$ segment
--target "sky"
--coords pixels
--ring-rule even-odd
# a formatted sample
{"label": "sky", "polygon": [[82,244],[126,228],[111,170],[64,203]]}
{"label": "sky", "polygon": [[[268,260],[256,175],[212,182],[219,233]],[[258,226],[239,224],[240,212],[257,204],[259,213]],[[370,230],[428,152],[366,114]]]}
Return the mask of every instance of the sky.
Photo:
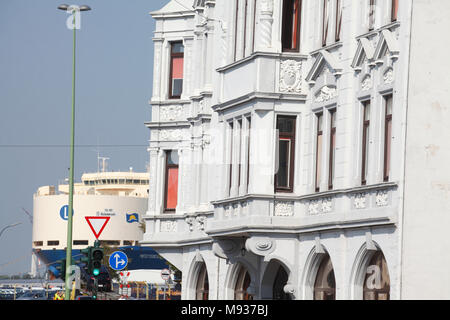
{"label": "sky", "polygon": [[56,8],[63,3],[91,6],[92,11],[82,12],[80,29],[77,33],[75,147],[74,179],[79,182],[83,173],[97,171],[97,152],[103,157],[108,157],[108,169],[116,171],[145,171],[149,160],[147,149],[150,132],[144,123],[151,119],[149,102],[152,92],[154,19],[148,14],[163,7],[169,0],[85,0],[79,3],[49,0],[0,0],[0,232],[4,227],[17,223],[21,224],[6,229],[0,237],[0,275],[12,275],[26,273],[31,271],[32,225],[25,211],[33,213],[33,195],[40,186],[60,184],[69,175],[70,155],[72,78],[72,30],[67,29],[66,22],[69,14]]}

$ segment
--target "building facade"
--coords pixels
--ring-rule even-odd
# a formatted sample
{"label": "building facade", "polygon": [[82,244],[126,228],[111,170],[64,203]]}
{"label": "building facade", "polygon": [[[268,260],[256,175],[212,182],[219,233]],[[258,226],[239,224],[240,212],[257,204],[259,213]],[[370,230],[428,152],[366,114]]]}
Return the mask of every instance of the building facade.
{"label": "building facade", "polygon": [[150,131],[150,182],[146,229],[142,243],[151,247],[182,271],[183,299],[450,299],[450,274],[446,270],[450,257],[450,240],[444,236],[450,224],[450,171],[446,168],[450,157],[448,120],[450,104],[447,50],[448,42],[442,33],[450,24],[446,17],[450,10],[449,1],[397,0],[202,0],[171,0],[163,9],[150,13],[155,20],[153,96],[150,100],[152,120],[146,124]]}

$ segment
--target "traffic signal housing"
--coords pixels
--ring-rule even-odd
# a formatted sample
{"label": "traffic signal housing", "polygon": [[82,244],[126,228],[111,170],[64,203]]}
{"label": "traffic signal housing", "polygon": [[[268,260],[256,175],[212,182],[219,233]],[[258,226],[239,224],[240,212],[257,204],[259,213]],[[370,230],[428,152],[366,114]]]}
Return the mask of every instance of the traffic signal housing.
{"label": "traffic signal housing", "polygon": [[83,263],[84,265],[85,270],[90,274],[91,274],[92,266],[92,247],[88,247],[86,248],[81,250],[81,254],[82,254],[80,261],[80,263]]}
{"label": "traffic signal housing", "polygon": [[62,259],[57,261],[56,270],[57,270],[59,274],[58,275],[54,275],[65,281],[66,273],[66,259]]}
{"label": "traffic signal housing", "polygon": [[91,275],[97,276],[99,275],[101,270],[102,262],[104,255],[104,249],[100,247],[98,241],[96,241],[94,246],[91,251],[92,263]]}

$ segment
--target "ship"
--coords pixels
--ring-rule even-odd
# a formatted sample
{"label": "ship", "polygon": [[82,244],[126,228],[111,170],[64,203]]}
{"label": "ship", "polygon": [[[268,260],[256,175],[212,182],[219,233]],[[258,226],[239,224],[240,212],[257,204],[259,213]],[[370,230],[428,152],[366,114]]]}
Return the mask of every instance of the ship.
{"label": "ship", "polygon": [[[109,217],[108,221],[98,239],[101,246],[115,249],[124,252],[128,258],[127,270],[159,270],[168,268],[166,261],[159,256],[152,248],[140,246],[139,241],[143,238],[144,228],[143,217],[147,211],[149,186],[149,172],[134,172],[131,167],[129,171],[121,172],[107,171],[103,169],[93,173],[84,173],[81,177],[81,182],[74,183],[72,219],[73,224],[72,239],[72,253],[73,261],[80,260],[81,250],[94,245],[96,238],[85,217]],[[69,186],[66,180],[57,186],[43,186],[39,187],[33,197],[33,207],[32,256],[31,274],[35,276],[45,267],[45,272],[49,271],[54,274],[59,260],[66,259]]]}

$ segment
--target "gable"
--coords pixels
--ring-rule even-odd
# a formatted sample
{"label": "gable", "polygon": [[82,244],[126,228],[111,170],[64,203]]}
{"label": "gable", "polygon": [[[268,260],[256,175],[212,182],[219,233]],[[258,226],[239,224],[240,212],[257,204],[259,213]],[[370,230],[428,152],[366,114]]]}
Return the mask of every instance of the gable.
{"label": "gable", "polygon": [[307,81],[312,85],[314,85],[317,78],[328,68],[331,74],[337,77],[341,75],[343,70],[339,62],[334,58],[332,54],[325,50],[322,50],[317,53],[316,59],[313,65],[306,78]]}
{"label": "gable", "polygon": [[374,59],[377,61],[381,59],[385,56],[387,52],[390,52],[391,56],[391,58],[398,58],[399,53],[399,49],[398,42],[394,35],[390,30],[386,29],[380,32],[380,38],[378,42],[377,47],[375,51]]}
{"label": "gable", "polygon": [[375,50],[372,45],[370,41],[366,38],[361,38],[359,39],[358,40],[358,45],[357,50],[355,56],[351,65],[354,69],[361,70],[361,66],[366,60],[370,63],[372,62],[375,55]]}

